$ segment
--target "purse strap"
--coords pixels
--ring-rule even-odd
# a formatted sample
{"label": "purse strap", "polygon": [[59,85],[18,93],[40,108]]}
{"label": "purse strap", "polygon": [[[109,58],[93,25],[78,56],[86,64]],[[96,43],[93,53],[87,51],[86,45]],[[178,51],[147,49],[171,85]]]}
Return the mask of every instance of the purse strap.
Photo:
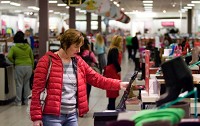
{"label": "purse strap", "polygon": [[47,88],[49,79],[49,75],[51,70],[52,64],[52,57],[48,55],[48,62],[49,60],[48,65],[48,70],[46,78],[46,81],[45,88]]}

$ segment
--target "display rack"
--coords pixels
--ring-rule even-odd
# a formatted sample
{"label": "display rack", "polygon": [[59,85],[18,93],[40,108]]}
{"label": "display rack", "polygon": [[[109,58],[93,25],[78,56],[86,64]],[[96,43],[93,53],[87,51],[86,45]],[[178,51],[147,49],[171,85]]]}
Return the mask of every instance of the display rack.
{"label": "display rack", "polygon": [[11,37],[7,38],[0,38],[0,53],[4,53],[2,54],[8,53],[9,49],[14,45],[13,40],[13,38]]}

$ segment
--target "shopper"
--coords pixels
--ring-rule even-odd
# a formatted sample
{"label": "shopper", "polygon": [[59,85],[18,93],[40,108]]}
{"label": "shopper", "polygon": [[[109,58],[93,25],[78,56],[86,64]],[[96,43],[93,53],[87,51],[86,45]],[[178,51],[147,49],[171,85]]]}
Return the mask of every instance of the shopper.
{"label": "shopper", "polygon": [[[89,111],[88,104],[86,93],[86,82],[96,87],[106,90],[110,89],[115,90],[119,90],[122,88],[126,88],[129,82],[121,82],[120,80],[114,79],[106,78],[96,72],[85,62],[83,60],[80,56],[77,55],[79,52],[84,40],[82,34],[78,31],[74,29],[67,29],[61,37],[60,41],[61,43],[61,48],[55,53],[51,52],[47,52],[39,61],[35,70],[34,82],[32,92],[31,108],[30,109],[31,119],[33,122],[33,126],[78,126],[78,120],[77,115],[82,116]],[[41,107],[39,97],[45,86],[49,60],[47,59],[50,55],[52,63],[51,67],[51,71],[50,71],[47,91],[48,93],[46,98],[43,113]]]}
{"label": "shopper", "polygon": [[[120,36],[116,35],[112,38],[110,47],[108,53],[107,60],[107,62],[108,60],[107,65],[104,70],[104,74],[103,74],[105,77],[117,79],[121,79],[120,73],[121,71],[121,66],[120,66],[122,58],[122,46],[123,38]],[[110,110],[115,110],[115,103],[116,99],[119,95],[119,91],[118,90],[114,91],[112,90],[106,90],[106,95],[108,98],[108,104],[107,109]]]}
{"label": "shopper", "polygon": [[138,35],[141,33],[136,33],[136,35],[132,38],[132,42],[133,54],[132,56],[134,63],[136,59],[136,54],[139,48],[139,44]]}
{"label": "shopper", "polygon": [[[24,102],[24,104],[28,104],[28,100],[27,98],[30,94],[30,84],[29,80],[32,74],[33,70],[34,63],[34,59],[31,47],[29,45],[27,42],[28,41],[24,39],[24,34],[22,31],[18,31],[15,35],[14,37],[14,41],[15,45],[11,47],[11,48],[8,53],[7,58],[14,64],[15,68],[15,74],[16,92],[16,97],[15,101],[16,105],[20,106]],[[23,97],[22,99],[22,95],[23,93]],[[22,101],[23,98],[24,101]]]}
{"label": "shopper", "polygon": [[[85,62],[91,67],[95,70],[97,71],[98,67],[98,63],[96,58],[94,52],[91,51],[90,43],[89,42],[86,36],[82,35],[84,36],[84,42],[80,49],[80,55]],[[92,86],[91,85],[87,83],[87,99],[89,103],[89,98]]]}
{"label": "shopper", "polygon": [[31,34],[30,30],[26,30],[25,33],[25,40],[26,38],[29,45],[30,45],[33,50],[34,48],[34,38]]}
{"label": "shopper", "polygon": [[132,51],[133,49],[132,46],[133,48],[132,44],[132,40],[133,38],[130,34],[130,32],[126,38],[126,46],[128,53],[128,59],[132,59]]}
{"label": "shopper", "polygon": [[105,45],[103,36],[99,33],[97,34],[96,35],[96,39],[95,48],[95,52],[98,56],[98,59],[100,71],[102,74],[102,71],[104,67],[105,65],[106,67],[106,63],[105,52],[106,54],[105,49],[106,48]]}

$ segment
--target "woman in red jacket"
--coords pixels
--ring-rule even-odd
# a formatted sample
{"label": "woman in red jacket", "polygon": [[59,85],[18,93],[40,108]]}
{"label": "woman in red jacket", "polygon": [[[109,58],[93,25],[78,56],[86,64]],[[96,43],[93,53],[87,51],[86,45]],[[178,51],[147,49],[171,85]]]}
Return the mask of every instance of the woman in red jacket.
{"label": "woman in red jacket", "polygon": [[[121,78],[120,74],[121,70],[121,66],[120,66],[122,58],[122,46],[123,38],[120,36],[116,35],[112,38],[110,47],[107,58],[107,65],[104,70],[104,76],[109,78],[118,79],[120,80]],[[115,110],[115,103],[116,99],[119,95],[119,91],[117,90],[113,91],[115,90],[106,90],[106,95],[108,98],[108,104],[107,109],[110,110]]]}
{"label": "woman in red jacket", "polygon": [[[87,64],[81,57],[76,54],[79,52],[84,40],[82,33],[74,29],[69,29],[63,33],[60,40],[61,44],[61,48],[55,53],[51,52],[47,52],[39,61],[35,70],[34,80],[33,84],[31,105],[30,109],[31,119],[33,122],[33,126],[78,126],[78,115],[82,116],[89,111],[88,106],[86,88],[86,82],[96,87],[107,90],[119,90],[122,88],[126,88],[129,82],[121,82],[120,80],[114,79],[106,78],[102,76],[96,72],[90,67]],[[47,91],[47,96],[45,101],[45,105],[43,111],[40,103],[40,93],[44,90],[46,81],[46,77],[48,69],[49,57],[50,55],[52,63],[51,70],[49,76]]]}

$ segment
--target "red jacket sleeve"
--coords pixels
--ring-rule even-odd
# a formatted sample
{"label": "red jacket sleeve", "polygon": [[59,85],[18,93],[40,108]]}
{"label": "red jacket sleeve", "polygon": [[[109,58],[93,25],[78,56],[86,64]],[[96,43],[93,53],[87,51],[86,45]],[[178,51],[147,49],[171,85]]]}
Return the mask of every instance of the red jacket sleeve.
{"label": "red jacket sleeve", "polygon": [[82,59],[78,59],[81,61],[77,62],[80,64],[77,64],[83,67],[81,67],[77,66],[85,72],[86,78],[86,82],[94,86],[95,87],[96,87],[106,90],[120,90],[120,84],[121,80],[108,78],[105,77],[95,71],[84,62],[83,63]]}

